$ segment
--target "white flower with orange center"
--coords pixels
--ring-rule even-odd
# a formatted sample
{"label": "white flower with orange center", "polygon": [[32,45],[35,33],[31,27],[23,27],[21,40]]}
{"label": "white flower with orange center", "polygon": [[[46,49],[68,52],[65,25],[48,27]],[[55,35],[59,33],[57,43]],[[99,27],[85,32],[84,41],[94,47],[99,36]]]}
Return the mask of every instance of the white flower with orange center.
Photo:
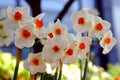
{"label": "white flower with orange center", "polygon": [[13,9],[11,6],[8,6],[6,10],[6,8],[2,9],[2,11],[1,12],[3,17],[8,18],[9,14],[9,12],[10,14]]}
{"label": "white flower with orange center", "polygon": [[44,57],[46,61],[52,63],[59,59],[63,57],[64,53],[64,49],[66,48],[66,44],[64,39],[60,38],[54,38],[52,39],[48,39],[46,43],[43,48],[43,52],[42,52]]}
{"label": "white flower with orange center", "polygon": [[44,18],[45,13],[41,13],[43,14],[40,14],[34,18],[33,22],[35,23],[35,26],[33,30],[34,34],[40,39],[46,37],[47,37],[47,30],[44,26],[44,24],[42,20],[43,16]]}
{"label": "white flower with orange center", "polygon": [[8,12],[9,16],[8,14],[9,22],[9,24],[11,24],[13,29],[15,29],[15,30],[20,27],[23,27],[18,25],[22,25],[29,21],[32,21],[33,18],[29,16],[29,8],[27,7],[17,7],[13,9],[11,9],[13,10]]}
{"label": "white flower with orange center", "polygon": [[110,29],[109,31],[107,31],[102,39],[101,41],[100,39],[100,44],[103,49],[103,52],[101,53],[105,54],[109,53],[113,47],[114,47],[117,42],[117,41],[112,35],[112,33]]}
{"label": "white flower with orange center", "polygon": [[14,39],[14,32],[10,30],[2,30],[4,31],[0,31],[0,46],[5,46],[3,45],[8,46],[12,43],[12,42]]}
{"label": "white flower with orange center", "polygon": [[91,37],[95,37],[99,39],[101,39],[104,35],[109,29],[111,25],[110,24],[110,23],[106,21],[101,19],[100,17],[96,16],[94,16],[94,20],[92,24],[93,27],[90,28],[88,36],[89,35]]}
{"label": "white flower with orange center", "polygon": [[28,24],[27,22],[25,26],[24,24],[22,28],[18,28],[15,32],[15,46],[22,49],[22,48],[27,47],[32,47],[35,41],[36,36],[33,34],[32,29],[33,31],[34,24],[32,22],[28,22]]}
{"label": "white flower with orange center", "polygon": [[66,35],[68,33],[68,29],[66,25],[62,24],[61,23],[59,19],[57,19],[56,23],[50,22],[48,28],[48,29],[50,33],[48,33],[48,36],[52,37],[50,36],[54,35],[56,37],[60,37]]}
{"label": "white flower with orange center", "polygon": [[50,39],[54,38],[54,36],[53,32],[48,31],[47,37]]}
{"label": "white flower with orange center", "polygon": [[38,54],[30,53],[29,53],[28,57],[24,62],[24,68],[29,71],[30,71],[31,74],[36,74],[38,72],[42,73],[46,71],[46,65],[42,56],[42,53],[36,53]]}
{"label": "white flower with orange center", "polygon": [[78,52],[76,46],[76,44],[73,44],[69,45],[69,46],[64,52],[64,57],[61,59],[62,63],[68,64],[69,63],[74,63],[78,58]]}
{"label": "white flower with orange center", "polygon": [[92,15],[85,10],[82,10],[74,13],[72,13],[71,17],[73,29],[77,32],[84,33],[82,32],[87,32],[91,26],[91,24],[90,20],[92,20]]}
{"label": "white flower with orange center", "polygon": [[77,43],[77,50],[79,53],[79,58],[81,59],[85,59],[87,56],[87,54],[90,50],[90,46],[92,42],[92,39],[89,37],[82,37],[80,33],[78,33],[76,37]]}
{"label": "white flower with orange center", "polygon": [[5,46],[3,45],[8,46],[12,43],[12,42],[14,39],[14,32],[9,28],[8,27],[7,23],[6,25],[6,20],[2,20],[1,22],[0,20],[0,46]]}

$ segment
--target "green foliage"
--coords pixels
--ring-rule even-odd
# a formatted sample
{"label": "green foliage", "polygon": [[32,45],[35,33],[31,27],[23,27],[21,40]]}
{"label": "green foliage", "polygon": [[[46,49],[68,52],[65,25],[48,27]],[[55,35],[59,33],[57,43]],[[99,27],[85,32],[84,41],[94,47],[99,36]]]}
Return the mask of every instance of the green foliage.
{"label": "green foliage", "polygon": [[[7,80],[12,79],[12,78],[14,71],[15,64],[16,62],[14,57],[12,57],[11,53],[4,52],[0,51],[0,80]],[[18,67],[20,67],[19,71],[18,75],[19,73],[18,77],[18,80],[25,79],[25,80],[29,80],[29,72],[23,69],[23,63],[21,60],[20,66]]]}
{"label": "green foliage", "polygon": [[120,76],[120,64],[114,64],[116,65],[110,64],[108,64],[108,71],[115,79],[116,76]]}

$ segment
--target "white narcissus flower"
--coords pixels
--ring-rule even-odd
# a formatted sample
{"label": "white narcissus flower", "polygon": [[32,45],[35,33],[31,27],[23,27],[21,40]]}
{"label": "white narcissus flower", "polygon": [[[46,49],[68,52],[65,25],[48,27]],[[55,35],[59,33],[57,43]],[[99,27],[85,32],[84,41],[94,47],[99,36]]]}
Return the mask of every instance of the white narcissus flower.
{"label": "white narcissus flower", "polygon": [[64,64],[70,63],[74,63],[78,58],[78,52],[76,47],[76,43],[74,35],[70,34],[66,35],[66,38],[65,38],[67,41],[67,45],[66,43],[67,47],[64,51],[64,57],[61,59],[62,63],[66,63]]}
{"label": "white narcissus flower", "polygon": [[47,33],[48,35],[47,30],[44,26],[44,22],[43,24],[42,18],[44,17],[45,13],[41,13],[43,14],[40,14],[34,18],[33,22],[35,23],[35,26],[33,30],[34,33],[39,39],[47,37]]}
{"label": "white narcissus flower", "polygon": [[56,37],[58,38],[48,39],[43,48],[43,52],[42,52],[44,57],[47,62],[52,63],[56,61],[57,61],[57,60],[62,58],[64,54],[64,51],[63,51],[66,47],[66,41],[64,39],[60,38]]}
{"label": "white narcissus flower", "polygon": [[30,71],[31,74],[36,74],[38,72],[42,73],[46,71],[46,65],[42,56],[42,53],[36,53],[38,54],[30,53],[29,52],[28,58],[24,61],[24,65],[23,63],[25,69],[29,71]]}
{"label": "white narcissus flower", "polygon": [[72,13],[71,17],[73,29],[77,32],[83,33],[84,32],[88,32],[89,28],[91,27],[91,23],[90,20],[92,20],[92,15],[85,10],[81,10],[78,12]]}
{"label": "white narcissus flower", "polygon": [[77,49],[79,53],[79,56],[77,56],[81,59],[85,59],[87,57],[87,53],[90,52],[90,46],[92,42],[92,39],[89,37],[82,37],[80,33],[78,33],[76,37],[77,43]]}
{"label": "white narcissus flower", "polygon": [[61,59],[62,63],[68,64],[69,63],[74,63],[78,58],[78,52],[75,44],[70,45],[67,49],[66,49],[64,53],[64,57]]}
{"label": "white narcissus flower", "polygon": [[32,31],[34,26],[35,25],[31,22],[29,22],[27,23],[20,28],[18,28],[15,32],[15,46],[21,49],[25,47],[32,47],[35,41],[36,36],[34,35]]}
{"label": "white narcissus flower", "polygon": [[13,8],[11,11],[7,12],[7,15],[9,19],[9,23],[12,29],[13,28],[15,30],[20,27],[23,27],[18,25],[22,25],[29,21],[32,21],[33,18],[29,16],[29,8],[27,7],[15,7],[17,8]]}
{"label": "white narcissus flower", "polygon": [[0,46],[5,46],[3,45],[8,46],[12,43],[12,42],[14,39],[14,33],[13,35],[14,32],[10,30],[6,30],[1,32],[0,33]]}
{"label": "white narcissus flower", "polygon": [[109,31],[107,31],[102,39],[101,41],[100,39],[100,44],[103,49],[103,52],[101,53],[105,54],[109,53],[113,47],[114,47],[117,42],[117,41],[112,35],[112,33],[110,29]]}
{"label": "white narcissus flower", "polygon": [[3,9],[2,9],[1,13],[2,11],[2,16],[6,18],[8,18],[9,14],[9,12],[10,14],[13,9],[11,6],[7,6],[9,7],[6,9],[7,8]]}
{"label": "white narcissus flower", "polygon": [[49,30],[48,36],[51,38],[52,35],[54,35],[54,37],[61,37],[67,34],[68,33],[68,29],[66,25],[62,24],[61,23],[59,19],[57,19],[56,23],[50,22],[48,26],[48,30]]}
{"label": "white narcissus flower", "polygon": [[111,25],[110,23],[106,21],[101,19],[100,17],[96,16],[94,16],[94,19],[92,23],[92,27],[90,28],[88,36],[89,35],[91,37],[95,37],[99,39],[100,40],[109,29]]}
{"label": "white narcissus flower", "polygon": [[60,63],[60,61],[58,60],[52,63],[51,64],[51,69],[53,70],[58,67],[59,67]]}
{"label": "white narcissus flower", "polygon": [[9,46],[11,44],[14,39],[14,33],[11,29],[7,28],[6,21],[7,20],[3,20],[1,21],[0,22],[0,46],[5,46],[3,45]]}

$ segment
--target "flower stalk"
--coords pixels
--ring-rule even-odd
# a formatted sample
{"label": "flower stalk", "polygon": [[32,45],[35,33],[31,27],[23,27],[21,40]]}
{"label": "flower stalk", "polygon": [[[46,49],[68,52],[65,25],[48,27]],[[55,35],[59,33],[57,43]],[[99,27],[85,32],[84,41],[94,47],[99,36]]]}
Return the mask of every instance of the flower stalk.
{"label": "flower stalk", "polygon": [[34,74],[35,75],[30,74],[30,80],[36,80],[36,75]]}
{"label": "flower stalk", "polygon": [[7,18],[5,17],[1,18],[0,17],[0,21],[5,20]]}
{"label": "flower stalk", "polygon": [[61,80],[62,78],[62,68],[63,64],[61,60],[60,61],[60,69],[59,76],[58,80]]}
{"label": "flower stalk", "polygon": [[17,80],[19,67],[20,62],[22,53],[22,49],[17,48],[17,53],[16,60],[16,64],[14,72],[13,80]]}
{"label": "flower stalk", "polygon": [[88,67],[89,55],[90,53],[88,51],[86,61],[85,60],[85,65],[84,72],[82,80],[86,80],[86,76]]}
{"label": "flower stalk", "polygon": [[82,60],[79,60],[79,64],[80,70],[80,79],[82,80]]}
{"label": "flower stalk", "polygon": [[54,80],[57,80],[58,72],[58,68],[57,66],[55,73]]}

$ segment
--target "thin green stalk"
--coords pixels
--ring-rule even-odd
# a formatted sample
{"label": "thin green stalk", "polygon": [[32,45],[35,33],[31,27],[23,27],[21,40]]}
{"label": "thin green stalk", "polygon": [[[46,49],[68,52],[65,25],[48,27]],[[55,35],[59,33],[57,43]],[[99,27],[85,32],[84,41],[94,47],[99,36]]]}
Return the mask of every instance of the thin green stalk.
{"label": "thin green stalk", "polygon": [[31,74],[30,75],[30,80],[36,80],[36,75],[34,74],[35,75]]}
{"label": "thin green stalk", "polygon": [[84,71],[84,74],[82,80],[86,80],[86,76],[88,65],[88,59],[86,59]]}
{"label": "thin green stalk", "polygon": [[41,79],[39,80],[44,80],[44,73],[41,73]]}
{"label": "thin green stalk", "polygon": [[82,60],[79,60],[80,67],[79,65],[80,69],[80,79],[82,80]]}
{"label": "thin green stalk", "polygon": [[60,70],[58,80],[61,80],[62,78],[62,68],[63,64],[61,60],[60,61]]}
{"label": "thin green stalk", "polygon": [[6,18],[5,16],[4,18],[0,18],[0,21],[7,19]]}
{"label": "thin green stalk", "polygon": [[58,68],[57,66],[54,78],[54,80],[57,80],[58,72]]}
{"label": "thin green stalk", "polygon": [[17,51],[16,62],[15,70],[14,71],[13,80],[17,80],[18,75],[19,65],[21,58],[22,53],[22,49],[19,49],[18,47]]}
{"label": "thin green stalk", "polygon": [[34,52],[32,50],[32,47],[30,47],[30,52]]}
{"label": "thin green stalk", "polygon": [[62,71],[60,69],[59,76],[58,80],[61,80],[62,78]]}
{"label": "thin green stalk", "polygon": [[92,40],[92,42],[99,42],[101,40]]}
{"label": "thin green stalk", "polygon": [[3,37],[1,34],[0,37]]}

